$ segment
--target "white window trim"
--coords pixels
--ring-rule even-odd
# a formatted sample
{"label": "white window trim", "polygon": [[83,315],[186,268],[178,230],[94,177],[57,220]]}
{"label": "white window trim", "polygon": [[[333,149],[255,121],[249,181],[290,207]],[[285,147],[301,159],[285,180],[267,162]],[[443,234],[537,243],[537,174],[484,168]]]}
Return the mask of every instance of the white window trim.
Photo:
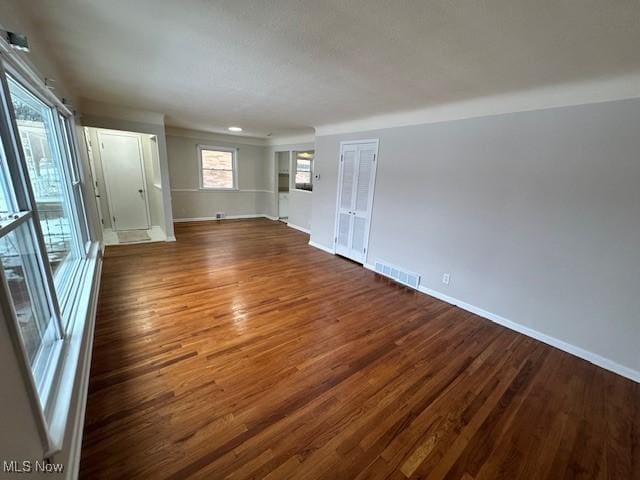
{"label": "white window trim", "polygon": [[[237,166],[238,148],[223,147],[208,145],[197,145],[197,162],[199,178],[199,190],[206,191],[235,191],[239,190],[238,185],[238,170]],[[208,187],[204,187],[203,182],[202,150],[210,150],[228,152],[232,153],[232,163],[233,187],[229,188]]]}
{"label": "white window trim", "polygon": [[[99,242],[91,237],[84,205],[82,211],[83,219],[80,211],[73,212],[77,222],[85,222],[87,245],[80,259],[81,267],[75,270],[73,281],[75,302],[69,302],[69,320],[65,326],[58,322],[55,324],[62,329],[58,347],[54,353],[59,359],[51,364],[51,367],[40,383],[45,385],[47,392],[41,397],[16,323],[17,319],[12,307],[10,297],[7,297],[8,287],[0,288],[0,307],[10,320],[12,339],[24,359],[21,364],[38,429],[43,444],[43,456],[48,457],[62,450],[72,404],[71,401],[80,375],[79,395],[86,398],[93,328],[95,321],[101,266]],[[57,114],[60,113],[70,122],[69,134],[71,146],[76,151],[69,154],[78,155],[76,135],[72,111],[44,86],[42,81],[30,66],[15,55],[4,39],[0,38],[0,53],[3,53],[0,74],[11,75],[24,88],[54,110],[54,128],[59,136]],[[45,279],[47,283],[47,296],[54,312],[60,316],[58,297],[51,277]],[[17,132],[11,131],[13,155],[18,155],[21,147]],[[72,434],[77,442],[77,430],[81,428],[81,416],[84,415],[84,407],[78,407],[76,415],[80,415],[80,427],[74,424]],[[82,195],[73,196],[71,191],[68,192],[73,203],[85,201]],[[41,246],[40,262],[47,261],[46,251]],[[79,180],[85,176],[77,156]],[[80,365],[82,350],[85,349],[83,365]],[[0,283],[4,282],[3,272],[0,272]],[[29,210],[29,218],[34,214]],[[72,444],[71,449],[79,449]],[[81,193],[80,183],[77,192]],[[68,161],[71,162],[75,160],[70,157]],[[9,96],[8,90],[3,93]]]}

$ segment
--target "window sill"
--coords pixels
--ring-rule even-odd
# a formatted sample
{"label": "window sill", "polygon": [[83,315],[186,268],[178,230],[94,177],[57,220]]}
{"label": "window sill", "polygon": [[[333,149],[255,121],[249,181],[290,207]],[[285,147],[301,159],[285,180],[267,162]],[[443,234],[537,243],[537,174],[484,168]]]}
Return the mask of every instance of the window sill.
{"label": "window sill", "polygon": [[[80,447],[77,433],[78,423],[81,432],[86,402],[91,353],[102,262],[99,244],[96,242],[92,244],[90,252],[81,268],[82,270],[74,303],[70,306],[68,324],[54,395],[51,399],[46,417],[49,444],[45,448],[45,456],[49,457],[63,449],[67,434],[72,434],[70,451]],[[70,429],[69,421],[75,422]]]}

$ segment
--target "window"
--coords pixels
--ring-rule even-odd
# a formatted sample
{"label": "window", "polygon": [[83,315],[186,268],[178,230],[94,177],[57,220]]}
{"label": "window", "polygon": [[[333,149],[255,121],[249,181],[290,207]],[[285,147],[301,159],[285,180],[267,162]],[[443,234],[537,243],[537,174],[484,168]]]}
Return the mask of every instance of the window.
{"label": "window", "polygon": [[312,191],[313,160],[314,156],[314,150],[310,150],[308,151],[300,151],[294,152],[295,166],[295,189],[301,190]]}
{"label": "window", "polygon": [[8,82],[18,130],[26,163],[28,178],[34,198],[49,262],[53,275],[58,296],[64,295],[80,259],[80,253],[76,220],[77,216],[70,186],[73,173],[71,158],[71,145],[64,139],[68,133],[64,125],[55,126],[55,120],[59,121],[57,112],[37,98],[9,76]]}
{"label": "window", "polygon": [[16,318],[17,329],[29,363],[38,392],[42,398],[46,396],[47,389],[50,384],[50,373],[55,367],[55,354],[59,352],[62,346],[60,322],[48,292],[46,263],[40,261],[41,255],[35,232],[35,218],[32,212],[17,199],[21,196],[20,184],[16,184],[15,177],[17,170],[11,172],[10,163],[16,168],[16,161],[9,162],[4,148],[0,148],[0,263],[7,288],[7,297]]}
{"label": "window", "polygon": [[200,188],[205,189],[231,190],[237,188],[237,150],[233,149],[214,147],[198,146],[198,154],[200,170]]}
{"label": "window", "polygon": [[52,394],[59,379],[60,365],[65,356],[66,338],[82,275],[86,251],[84,247],[90,240],[83,203],[78,158],[71,118],[63,105],[55,102],[37,87],[17,80],[3,70],[4,61],[0,66],[0,134],[2,141],[0,145],[0,294],[10,313],[12,333],[21,344],[25,361],[31,369],[31,382],[47,420],[57,396]]}

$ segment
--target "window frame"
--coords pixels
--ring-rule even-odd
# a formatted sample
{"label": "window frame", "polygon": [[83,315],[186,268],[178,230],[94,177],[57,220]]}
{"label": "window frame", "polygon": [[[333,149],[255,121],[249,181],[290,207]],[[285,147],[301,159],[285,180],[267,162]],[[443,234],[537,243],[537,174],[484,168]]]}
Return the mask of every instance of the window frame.
{"label": "window frame", "polygon": [[[313,176],[315,160],[315,149],[308,149],[304,150],[291,150],[291,162],[292,164],[290,170],[294,173],[291,175],[292,183],[292,189],[298,192],[313,193],[313,188],[314,184],[313,180]],[[310,163],[310,183],[309,181],[310,189],[303,188],[299,188],[298,185],[300,185],[296,182],[296,178],[298,171],[298,153],[304,153],[307,152],[312,152],[313,156],[309,159]],[[301,160],[307,160],[306,158]]]}
{"label": "window frame", "polygon": [[[197,161],[199,177],[199,190],[208,191],[235,191],[239,190],[238,185],[238,148],[228,147],[224,147],[209,145],[203,145],[199,144],[197,147]],[[202,151],[213,151],[228,152],[232,154],[232,170],[233,187],[204,187],[203,169],[204,171]],[[217,169],[209,169],[213,171]]]}
{"label": "window frame", "polygon": [[[51,318],[46,330],[54,327],[56,336],[53,349],[46,351],[40,344],[33,364],[30,362],[5,274],[0,268],[0,306],[7,321],[12,342],[16,347],[38,429],[46,455],[59,451],[69,411],[73,382],[76,377],[81,341],[86,323],[79,316],[88,314],[78,309],[80,304],[84,306],[93,293],[86,288],[94,284],[99,254],[98,244],[91,237],[85,204],[82,181],[84,173],[80,161],[73,112],[50,91],[41,85],[41,81],[29,68],[10,55],[0,57],[0,134],[6,165],[4,169],[9,187],[12,205],[17,214],[15,220],[6,224],[3,230],[7,234],[7,228],[15,230],[25,223],[29,225],[35,260],[42,278],[43,295],[49,306]],[[9,87],[9,77],[44,104],[50,113],[52,121],[54,149],[58,150],[64,193],[72,218],[75,246],[78,257],[63,293],[57,292],[27,166]],[[0,51],[5,47],[0,40]]]}
{"label": "window frame", "polygon": [[[73,218],[72,228],[75,233],[72,240],[73,247],[78,258],[71,263],[66,262],[54,276],[49,267],[46,268],[53,283],[54,295],[56,299],[56,312],[59,318],[61,331],[66,331],[70,322],[70,311],[75,297],[74,292],[74,287],[82,270],[81,266],[87,255],[88,249],[83,243],[83,231],[88,228],[87,220],[84,214],[84,207],[79,209],[78,202],[83,203],[82,195],[76,196],[76,189],[80,190],[80,184],[79,177],[77,161],[74,157],[78,152],[72,150],[71,140],[67,144],[65,136],[74,134],[65,128],[65,134],[62,133],[63,126],[61,121],[61,117],[67,121],[74,116],[65,108],[65,112],[52,102],[28,81],[24,80],[19,73],[10,68],[6,68],[5,73],[7,87],[10,78],[21,88],[44,104],[49,112],[53,130],[52,137],[54,144],[50,146],[52,155],[56,155],[60,165],[64,199],[69,203],[70,214]],[[31,209],[37,224],[35,234],[38,241],[44,245],[44,236],[42,232],[37,204],[26,165],[26,158],[21,141],[17,141],[24,178],[31,198]],[[13,107],[10,114],[16,130],[16,140],[21,139]],[[45,245],[45,262],[49,261],[48,253]],[[10,90],[7,99],[12,107]]]}

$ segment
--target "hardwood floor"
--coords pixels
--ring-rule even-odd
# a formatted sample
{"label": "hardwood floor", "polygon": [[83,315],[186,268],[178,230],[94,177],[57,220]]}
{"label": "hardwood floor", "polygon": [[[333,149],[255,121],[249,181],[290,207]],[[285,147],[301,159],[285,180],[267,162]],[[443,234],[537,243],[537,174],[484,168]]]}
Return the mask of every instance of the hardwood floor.
{"label": "hardwood floor", "polygon": [[96,329],[81,465],[81,478],[174,479],[196,478],[343,479],[524,479],[597,478],[640,479],[640,385],[436,299],[391,283],[356,264],[307,246],[307,236],[278,222],[258,219],[176,225],[177,242],[107,247]]}

